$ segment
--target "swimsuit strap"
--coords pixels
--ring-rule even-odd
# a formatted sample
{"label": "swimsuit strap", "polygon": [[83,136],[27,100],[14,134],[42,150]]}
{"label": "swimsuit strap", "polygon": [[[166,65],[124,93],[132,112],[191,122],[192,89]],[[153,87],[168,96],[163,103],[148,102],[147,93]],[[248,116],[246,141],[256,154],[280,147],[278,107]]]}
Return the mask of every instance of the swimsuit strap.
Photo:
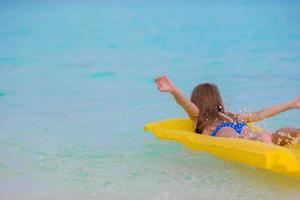
{"label": "swimsuit strap", "polygon": [[240,134],[244,126],[247,126],[247,124],[243,122],[222,122],[211,132],[211,136],[216,136],[219,130],[222,129],[222,128],[227,126],[232,128],[239,134]]}

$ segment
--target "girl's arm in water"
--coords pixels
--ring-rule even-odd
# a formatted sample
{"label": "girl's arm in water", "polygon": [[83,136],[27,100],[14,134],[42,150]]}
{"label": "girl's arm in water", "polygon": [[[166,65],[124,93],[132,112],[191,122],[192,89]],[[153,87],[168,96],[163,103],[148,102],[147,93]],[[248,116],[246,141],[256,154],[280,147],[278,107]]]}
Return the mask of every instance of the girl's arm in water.
{"label": "girl's arm in water", "polygon": [[275,115],[290,109],[296,108],[300,108],[300,96],[298,96],[293,99],[287,102],[282,103],[269,107],[257,112],[241,114],[235,114],[236,119],[246,122],[250,122],[262,120],[262,119],[274,116]]}
{"label": "girl's arm in water", "polygon": [[178,104],[188,113],[189,117],[193,120],[198,116],[199,111],[197,107],[188,99],[184,96],[184,95],[170,79],[166,76],[161,76],[157,78],[156,77],[155,82],[159,91],[163,92],[167,92],[171,93]]}

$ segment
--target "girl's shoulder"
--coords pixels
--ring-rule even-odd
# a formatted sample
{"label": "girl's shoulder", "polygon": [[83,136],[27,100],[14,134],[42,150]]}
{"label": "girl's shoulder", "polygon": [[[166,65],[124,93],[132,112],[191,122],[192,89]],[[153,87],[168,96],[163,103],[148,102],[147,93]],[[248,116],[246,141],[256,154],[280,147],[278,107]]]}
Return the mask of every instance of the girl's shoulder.
{"label": "girl's shoulder", "polygon": [[[202,132],[202,134],[207,135],[211,135],[211,132],[219,125],[220,121],[218,120],[216,120],[216,121],[206,126]],[[193,126],[194,130],[196,130],[198,122],[198,120],[196,117],[193,121]]]}

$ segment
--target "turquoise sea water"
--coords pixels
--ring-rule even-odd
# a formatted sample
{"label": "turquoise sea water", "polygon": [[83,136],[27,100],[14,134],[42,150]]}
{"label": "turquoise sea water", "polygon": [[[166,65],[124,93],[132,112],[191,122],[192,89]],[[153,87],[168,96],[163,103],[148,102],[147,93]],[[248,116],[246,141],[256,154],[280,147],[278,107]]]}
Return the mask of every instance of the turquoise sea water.
{"label": "turquoise sea water", "polygon": [[[0,1],[0,192],[0,199],[205,199],[300,199],[300,182],[294,179],[251,167],[222,160],[204,152],[194,152],[175,142],[158,140],[150,133],[143,132],[143,125],[148,122],[173,117],[186,117],[185,113],[175,104],[170,95],[159,93],[152,80],[158,75],[167,74],[188,96],[195,85],[201,82],[215,82],[219,86],[228,109],[234,112],[254,111],[279,102],[286,101],[300,94],[300,25],[300,1],[225,1],[188,1],[89,1],[17,1],[10,1]],[[258,123],[262,126],[273,130],[285,126],[300,126],[300,110],[292,110]]]}

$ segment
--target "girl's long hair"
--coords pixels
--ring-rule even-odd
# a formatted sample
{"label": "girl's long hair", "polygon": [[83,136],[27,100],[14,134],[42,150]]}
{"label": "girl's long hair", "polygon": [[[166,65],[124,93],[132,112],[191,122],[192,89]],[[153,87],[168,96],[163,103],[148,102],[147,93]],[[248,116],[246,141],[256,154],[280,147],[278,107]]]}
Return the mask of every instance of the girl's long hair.
{"label": "girl's long hair", "polygon": [[206,126],[210,124],[214,121],[222,118],[228,120],[236,121],[234,114],[225,111],[224,104],[218,88],[215,84],[209,83],[204,83],[196,86],[193,90],[191,96],[191,101],[198,107],[199,111],[195,132],[198,133],[202,133]]}

